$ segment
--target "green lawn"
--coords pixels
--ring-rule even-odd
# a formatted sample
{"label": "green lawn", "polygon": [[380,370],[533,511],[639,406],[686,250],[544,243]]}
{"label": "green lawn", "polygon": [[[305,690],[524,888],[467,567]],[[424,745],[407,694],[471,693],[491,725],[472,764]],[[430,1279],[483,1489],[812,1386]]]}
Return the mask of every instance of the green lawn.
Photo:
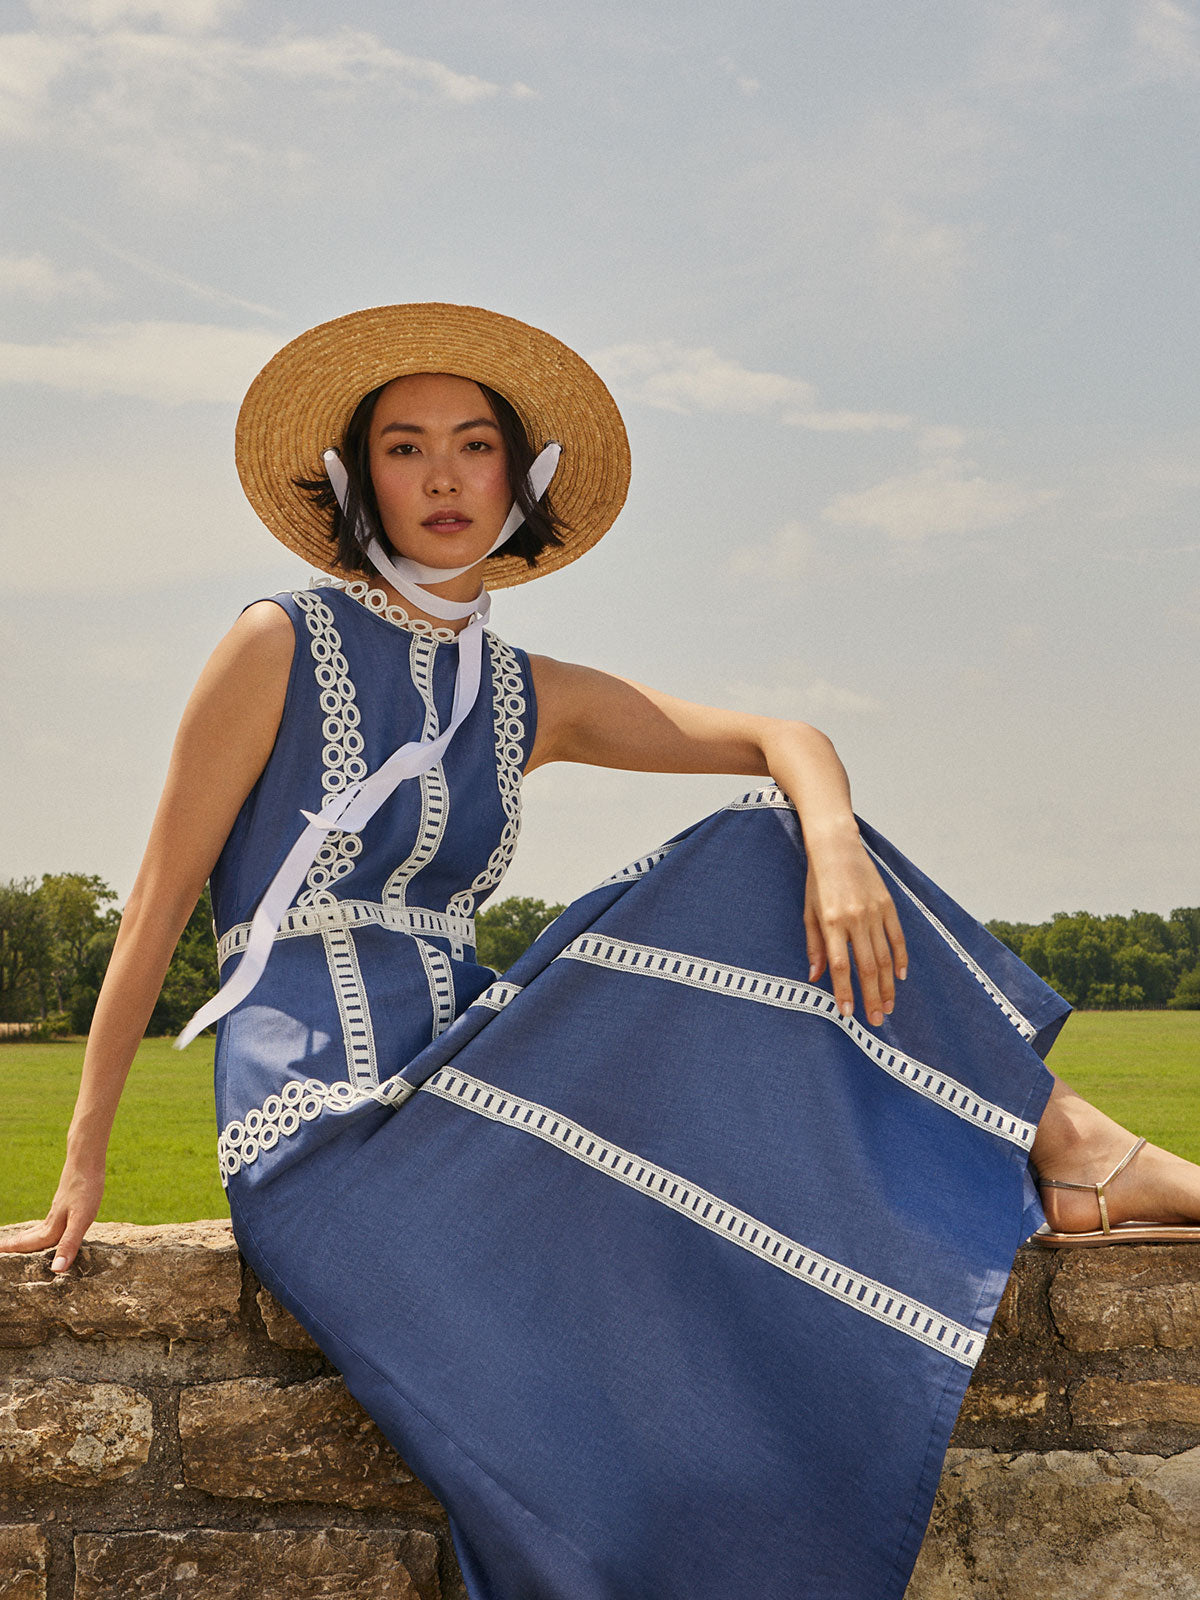
{"label": "green lawn", "polygon": [[[144,1041],[132,1068],[114,1128],[107,1164],[108,1179],[99,1219],[146,1223],[183,1221],[229,1214],[214,1155],[216,1136],[212,1086],[213,1040],[204,1036],[183,1052],[175,1051],[169,1038]],[[46,1044],[0,1043],[0,1112],[5,1158],[0,1176],[0,1224],[45,1215],[56,1187],[83,1054],[83,1041]]]}
{"label": "green lawn", "polygon": [[[155,1038],[142,1046],[130,1077],[110,1146],[107,1189],[100,1220],[174,1222],[228,1214],[215,1160],[211,1040],[201,1039],[183,1053],[174,1051],[169,1040]],[[1200,1161],[1200,1011],[1079,1013],[1070,1019],[1051,1056],[1052,1067],[1080,1092],[1133,1129],[1191,1159]],[[57,1044],[0,1043],[0,1100],[5,1158],[0,1176],[0,1224],[45,1215],[56,1184],[82,1056],[82,1042]]]}
{"label": "green lawn", "polygon": [[1200,1162],[1200,1011],[1080,1012],[1072,1015],[1051,1052],[1048,1064],[1080,1093],[1135,1132],[1194,1161]]}

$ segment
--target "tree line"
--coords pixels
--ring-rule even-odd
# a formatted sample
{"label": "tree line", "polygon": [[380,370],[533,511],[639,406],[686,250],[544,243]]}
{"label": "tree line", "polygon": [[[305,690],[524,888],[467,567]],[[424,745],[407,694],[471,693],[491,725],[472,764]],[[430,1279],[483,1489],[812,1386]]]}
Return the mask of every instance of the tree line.
{"label": "tree line", "polygon": [[986,926],[1073,1006],[1089,1009],[1124,1009],[1157,1008],[1200,1009],[1200,907],[1174,909],[1168,917],[1146,912],[1101,916],[1086,912],[1060,913],[1040,924],[991,921]]}
{"label": "tree line", "polygon": [[[63,873],[0,883],[0,1023],[31,1024],[44,1037],[86,1033],[121,921],[114,891],[95,874]],[[1091,1009],[1200,1008],[1200,907],[1174,909],[1168,917],[1136,911],[1128,916],[1061,913],[1040,924],[991,921],[988,928],[1074,1006]],[[147,1032],[173,1035],[218,987],[211,909],[207,888],[184,929]],[[528,897],[510,897],[478,914],[478,960],[502,973],[564,908]]]}

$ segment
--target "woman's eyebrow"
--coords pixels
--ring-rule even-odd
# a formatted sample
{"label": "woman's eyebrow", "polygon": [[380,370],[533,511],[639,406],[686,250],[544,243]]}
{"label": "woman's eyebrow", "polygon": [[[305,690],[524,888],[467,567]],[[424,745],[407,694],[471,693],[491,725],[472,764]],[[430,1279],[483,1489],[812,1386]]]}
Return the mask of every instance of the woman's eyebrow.
{"label": "woman's eyebrow", "polygon": [[[450,431],[456,434],[480,427],[489,427],[499,432],[498,425],[492,417],[479,417],[456,424]],[[422,434],[428,431],[420,425],[400,422],[389,422],[380,429],[380,436],[395,432]]]}

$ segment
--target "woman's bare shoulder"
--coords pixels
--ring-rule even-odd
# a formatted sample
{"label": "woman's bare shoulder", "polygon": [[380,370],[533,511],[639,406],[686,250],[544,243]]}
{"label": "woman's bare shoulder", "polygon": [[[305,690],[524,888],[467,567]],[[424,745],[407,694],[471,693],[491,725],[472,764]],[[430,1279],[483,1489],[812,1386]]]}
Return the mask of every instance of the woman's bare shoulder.
{"label": "woman's bare shoulder", "polygon": [[253,603],[243,610],[213,652],[209,664],[220,672],[240,671],[253,678],[287,676],[295,648],[295,633],[292,621],[287,612],[272,600],[264,599]]}

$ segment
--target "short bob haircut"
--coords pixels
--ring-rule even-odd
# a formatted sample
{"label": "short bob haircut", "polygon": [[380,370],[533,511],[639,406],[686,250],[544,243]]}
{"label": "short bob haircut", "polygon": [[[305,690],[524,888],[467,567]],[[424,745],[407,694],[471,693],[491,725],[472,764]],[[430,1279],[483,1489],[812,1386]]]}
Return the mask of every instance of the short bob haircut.
{"label": "short bob haircut", "polygon": [[[355,532],[360,520],[369,535],[387,543],[370,474],[369,453],[370,426],[377,401],[387,383],[365,394],[352,414],[338,448],[348,479],[347,506],[343,513],[328,478],[292,480],[321,509],[330,512],[329,538],[335,549],[335,564],[343,571],[362,572],[370,569],[370,562]],[[496,418],[505,449],[511,498],[524,514],[524,521],[493,556],[520,556],[532,569],[541,551],[551,545],[562,545],[560,530],[567,531],[550,504],[548,493],[535,502],[528,493],[527,474],[536,455],[517,412],[503,396],[485,385],[478,384]]]}

